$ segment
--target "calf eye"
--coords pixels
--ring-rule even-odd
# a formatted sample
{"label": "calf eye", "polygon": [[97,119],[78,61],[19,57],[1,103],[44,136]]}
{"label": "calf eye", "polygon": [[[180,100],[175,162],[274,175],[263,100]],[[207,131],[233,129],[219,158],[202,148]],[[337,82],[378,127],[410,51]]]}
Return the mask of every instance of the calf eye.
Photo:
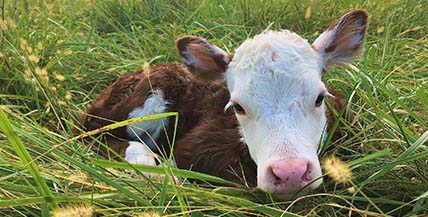
{"label": "calf eye", "polygon": [[237,114],[244,115],[245,113],[245,109],[244,111],[243,107],[238,104],[235,104],[232,106],[234,110]]}
{"label": "calf eye", "polygon": [[320,94],[317,98],[315,102],[315,105],[316,107],[320,107],[323,101],[325,96],[323,95],[325,94]]}

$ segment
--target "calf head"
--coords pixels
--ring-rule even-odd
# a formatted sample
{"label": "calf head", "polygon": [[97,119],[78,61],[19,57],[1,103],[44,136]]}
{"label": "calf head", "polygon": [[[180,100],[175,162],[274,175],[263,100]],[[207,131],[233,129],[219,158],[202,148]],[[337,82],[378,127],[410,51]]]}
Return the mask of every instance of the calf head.
{"label": "calf head", "polygon": [[242,139],[247,144],[252,158],[257,165],[257,184],[259,188],[280,198],[287,197],[297,192],[304,192],[318,187],[322,182],[320,165],[316,150],[326,128],[326,110],[323,99],[330,94],[322,81],[323,74],[329,67],[336,64],[340,65],[349,61],[359,53],[363,43],[367,26],[368,15],[365,11],[355,10],[345,15],[334,23],[311,44],[296,34],[288,31],[270,31],[264,32],[246,41],[237,48],[233,57],[202,38],[190,36],[184,37],[177,40],[177,48],[185,63],[193,74],[206,80],[224,79],[230,94],[230,99],[225,108],[234,110],[241,129]]}

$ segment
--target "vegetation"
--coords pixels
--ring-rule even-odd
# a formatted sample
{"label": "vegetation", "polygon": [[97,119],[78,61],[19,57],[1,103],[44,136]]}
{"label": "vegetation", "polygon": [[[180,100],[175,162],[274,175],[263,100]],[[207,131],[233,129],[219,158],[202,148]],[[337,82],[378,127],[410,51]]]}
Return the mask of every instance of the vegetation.
{"label": "vegetation", "polygon": [[[423,0],[382,0],[372,1],[330,0],[320,1],[266,0],[211,1],[188,0],[124,0],[118,1],[68,0],[35,0],[3,1],[1,14],[0,71],[0,216],[48,216],[53,213],[57,216],[66,216],[57,208],[64,207],[75,216],[96,213],[100,215],[183,216],[247,216],[287,216],[300,215],[323,216],[375,216],[380,215],[407,216],[428,215],[428,18],[428,4]],[[326,176],[323,186],[306,196],[294,198],[288,201],[275,201],[269,195],[244,186],[221,187],[208,184],[196,184],[186,181],[177,183],[172,179],[145,179],[141,172],[148,171],[206,180],[221,180],[201,174],[164,167],[132,166],[126,163],[106,161],[78,142],[73,131],[84,110],[98,93],[121,75],[133,71],[147,63],[160,63],[179,60],[174,47],[174,39],[184,35],[196,35],[208,38],[216,45],[231,52],[244,40],[266,29],[289,29],[313,40],[335,19],[353,8],[364,8],[371,14],[367,41],[361,59],[348,67],[332,69],[324,78],[329,87],[338,89],[347,99],[346,109],[337,113],[346,117],[337,119],[336,129],[346,133],[345,137],[334,143],[330,138],[320,147],[320,157],[336,155],[352,169],[352,180],[338,183]]]}

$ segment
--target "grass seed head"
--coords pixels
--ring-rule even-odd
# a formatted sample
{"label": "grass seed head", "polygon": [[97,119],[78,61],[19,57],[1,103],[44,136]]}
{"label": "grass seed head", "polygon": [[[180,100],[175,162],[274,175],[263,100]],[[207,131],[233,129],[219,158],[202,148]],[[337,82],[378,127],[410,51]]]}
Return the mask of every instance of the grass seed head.
{"label": "grass seed head", "polygon": [[143,213],[137,216],[141,217],[160,217],[160,214],[154,211],[148,211]]}
{"label": "grass seed head", "polygon": [[58,100],[57,103],[62,106],[66,106],[68,104],[66,102],[62,100]]}
{"label": "grass seed head", "polygon": [[67,49],[63,51],[63,54],[67,56],[71,55],[73,52],[71,49]]}
{"label": "grass seed head", "polygon": [[14,20],[10,18],[7,19],[8,26],[12,29],[16,29],[17,28],[16,24]]}
{"label": "grass seed head", "polygon": [[354,193],[356,189],[354,188],[356,187],[349,187],[348,189],[347,187],[347,191],[352,194],[353,193]]}
{"label": "grass seed head", "polygon": [[60,81],[64,81],[65,80],[65,76],[59,73],[54,73],[54,76],[56,80]]}
{"label": "grass seed head", "polygon": [[72,99],[72,94],[70,92],[66,92],[65,97],[65,99],[70,100]]}
{"label": "grass seed head", "polygon": [[72,206],[60,208],[54,211],[52,216],[55,217],[89,217],[93,216],[94,212],[94,209],[91,207],[87,205],[81,204],[82,205]]}
{"label": "grass seed head", "polygon": [[8,30],[7,21],[5,20],[0,20],[0,24],[1,28],[3,31],[7,31]]}
{"label": "grass seed head", "polygon": [[323,162],[323,168],[326,172],[335,182],[343,184],[349,183],[352,177],[352,171],[348,165],[344,162],[338,158],[334,156],[329,156],[328,158],[327,156]]}
{"label": "grass seed head", "polygon": [[44,68],[36,67],[35,69],[35,73],[39,76],[40,80],[43,85],[48,86],[49,82],[48,71]]}
{"label": "grass seed head", "polygon": [[26,50],[26,49],[28,45],[27,41],[23,38],[20,38],[20,47],[22,50]]}
{"label": "grass seed head", "polygon": [[32,53],[33,52],[33,48],[31,46],[27,46],[26,49],[28,52],[28,53]]}
{"label": "grass seed head", "polygon": [[311,16],[311,7],[307,7],[306,10],[305,15],[305,19],[309,19]]}
{"label": "grass seed head", "polygon": [[40,59],[38,56],[34,55],[29,55],[28,58],[31,62],[37,63],[41,60]]}
{"label": "grass seed head", "polygon": [[31,74],[30,70],[26,69],[23,74],[23,77],[26,83],[30,83],[32,79],[32,72]]}
{"label": "grass seed head", "polygon": [[150,64],[149,62],[145,62],[142,67],[142,71],[147,77],[150,73]]}

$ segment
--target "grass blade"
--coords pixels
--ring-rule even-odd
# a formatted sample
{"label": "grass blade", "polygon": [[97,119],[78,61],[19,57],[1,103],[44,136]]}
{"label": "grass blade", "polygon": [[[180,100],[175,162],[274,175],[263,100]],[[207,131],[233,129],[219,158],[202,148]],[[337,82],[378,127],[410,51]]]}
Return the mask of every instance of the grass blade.
{"label": "grass blade", "polygon": [[58,208],[58,205],[54,199],[53,194],[42,176],[38,167],[18,136],[17,134],[13,129],[12,125],[3,110],[0,110],[0,128],[6,136],[8,140],[24,164],[28,169],[29,173],[31,174],[39,189],[41,194],[45,199],[52,209]]}
{"label": "grass blade", "polygon": [[397,165],[395,162],[404,160],[407,158],[411,157],[411,155],[415,153],[421,146],[425,144],[425,143],[428,139],[428,131],[427,131],[422,135],[405,151],[397,157],[394,161],[389,164],[384,166],[381,170],[375,173],[365,180],[364,183],[367,183],[372,181],[388,172],[392,169]]}
{"label": "grass blade", "polygon": [[[52,152],[57,155],[61,157],[61,159],[64,159],[77,166],[91,175],[98,179],[115,188],[119,191],[125,194],[131,198],[139,202],[144,205],[151,205],[145,198],[131,191],[125,187],[118,183],[117,183],[99,172],[99,169],[91,167],[91,166],[86,163],[81,162],[61,151],[57,149],[53,149]],[[51,148],[50,146],[32,135],[29,134],[25,132],[21,132],[24,136],[28,138],[37,144],[44,146],[48,149]]]}
{"label": "grass blade", "polygon": [[[165,174],[165,168],[158,166],[131,164],[124,162],[117,162],[105,160],[97,160],[92,163],[98,166],[116,168],[114,169],[139,170],[142,172],[145,172],[161,174]],[[186,170],[174,168],[169,168],[175,176],[180,177],[200,180],[209,182],[213,182],[233,186],[237,186],[237,184],[233,182],[228,181],[221,178],[202,173]]]}

